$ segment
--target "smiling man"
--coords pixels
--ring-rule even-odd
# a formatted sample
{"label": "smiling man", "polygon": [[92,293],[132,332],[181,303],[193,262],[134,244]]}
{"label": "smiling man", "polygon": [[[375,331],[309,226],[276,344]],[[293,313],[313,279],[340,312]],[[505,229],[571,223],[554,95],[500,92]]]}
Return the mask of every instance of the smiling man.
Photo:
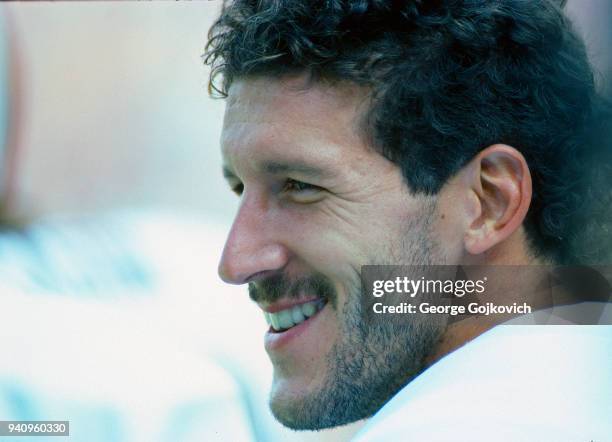
{"label": "smiling man", "polygon": [[[279,421],[294,429],[326,429],[372,416],[398,391],[440,366],[440,359],[497,325],[485,318],[468,318],[451,324],[444,316],[421,316],[405,322],[366,322],[360,273],[363,265],[513,265],[591,263],[604,259],[608,250],[602,235],[608,220],[610,148],[602,145],[596,135],[606,126],[583,45],[556,4],[550,0],[380,1],[237,1],[227,3],[210,33],[205,61],[212,66],[211,88],[228,99],[221,142],[224,175],[241,202],[218,268],[222,279],[233,284],[248,284],[250,297],[260,306],[270,326],[264,344],[275,369],[270,408]],[[511,281],[514,293],[534,281]]]}
{"label": "smiling man", "polygon": [[444,254],[460,255],[458,242],[455,250],[442,250],[433,232],[446,232],[451,240],[452,216],[437,220],[433,196],[411,196],[398,167],[361,141],[356,126],[364,91],[357,88],[314,85],[303,91],[304,78],[300,76],[275,82],[264,79],[240,80],[233,84],[228,104],[223,137],[225,173],[231,186],[244,199],[225,248],[220,270],[221,276],[230,283],[249,283],[251,298],[261,306],[273,326],[264,343],[275,368],[272,408],[277,418],[290,427],[311,429],[339,425],[373,413],[402,384],[421,369],[422,360],[441,332],[437,326],[391,337],[364,326],[359,304],[361,293],[359,273],[362,264],[399,262],[419,264],[446,261]]}

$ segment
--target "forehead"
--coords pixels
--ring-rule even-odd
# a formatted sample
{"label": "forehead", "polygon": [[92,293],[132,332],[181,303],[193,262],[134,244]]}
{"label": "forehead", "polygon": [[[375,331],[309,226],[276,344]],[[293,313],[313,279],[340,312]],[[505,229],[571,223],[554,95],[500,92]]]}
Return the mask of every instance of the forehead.
{"label": "forehead", "polygon": [[241,160],[247,159],[252,163],[258,161],[274,161],[280,158],[291,160],[332,160],[340,154],[358,156],[366,149],[360,134],[360,119],[365,109],[367,94],[363,88],[349,85],[337,85],[307,84],[302,76],[278,79],[266,78],[240,79],[233,84],[228,93],[221,143],[225,166],[238,167]]}

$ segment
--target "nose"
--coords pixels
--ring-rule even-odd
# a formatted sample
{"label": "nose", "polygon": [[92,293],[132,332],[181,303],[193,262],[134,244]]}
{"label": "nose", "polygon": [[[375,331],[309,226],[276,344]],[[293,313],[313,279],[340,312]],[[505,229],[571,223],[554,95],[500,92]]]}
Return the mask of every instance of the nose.
{"label": "nose", "polygon": [[243,284],[277,271],[285,266],[289,255],[287,248],[278,239],[278,230],[272,221],[273,215],[267,207],[255,198],[249,198],[243,194],[243,200],[235,219],[225,244],[218,270],[219,275],[223,281],[232,284]]}

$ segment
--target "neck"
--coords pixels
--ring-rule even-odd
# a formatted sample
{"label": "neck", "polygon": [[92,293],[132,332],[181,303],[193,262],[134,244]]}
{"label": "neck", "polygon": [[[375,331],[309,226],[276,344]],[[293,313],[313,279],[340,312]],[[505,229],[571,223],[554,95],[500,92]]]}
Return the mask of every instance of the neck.
{"label": "neck", "polygon": [[426,358],[425,363],[426,368],[432,365],[443,357],[497,325],[498,324],[490,319],[486,320],[481,318],[471,317],[449,325],[435,347],[433,352]]}
{"label": "neck", "polygon": [[[515,238],[482,255],[465,257],[464,263],[470,268],[468,278],[474,280],[488,276],[487,289],[477,301],[480,305],[488,301],[496,305],[508,305],[514,302],[518,304],[526,303],[532,307],[532,311],[550,306],[551,302],[548,284],[542,284],[545,273],[541,273],[543,263],[530,258],[525,246],[523,231],[514,233]],[[495,315],[469,315],[460,320],[450,321],[440,338],[425,361],[426,368],[446,355],[499,324],[517,315]]]}

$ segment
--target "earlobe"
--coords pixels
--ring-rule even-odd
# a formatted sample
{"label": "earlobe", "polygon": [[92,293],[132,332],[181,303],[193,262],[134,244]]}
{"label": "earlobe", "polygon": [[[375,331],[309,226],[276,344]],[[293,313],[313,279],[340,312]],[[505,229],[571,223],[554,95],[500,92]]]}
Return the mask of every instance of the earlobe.
{"label": "earlobe", "polygon": [[506,145],[493,145],[482,151],[470,164],[471,190],[475,204],[479,209],[474,211],[477,216],[473,217],[465,234],[465,247],[468,252],[475,255],[485,252],[506,239],[521,226],[526,216],[530,204],[532,192],[532,184],[528,166],[523,156],[518,150]]}

